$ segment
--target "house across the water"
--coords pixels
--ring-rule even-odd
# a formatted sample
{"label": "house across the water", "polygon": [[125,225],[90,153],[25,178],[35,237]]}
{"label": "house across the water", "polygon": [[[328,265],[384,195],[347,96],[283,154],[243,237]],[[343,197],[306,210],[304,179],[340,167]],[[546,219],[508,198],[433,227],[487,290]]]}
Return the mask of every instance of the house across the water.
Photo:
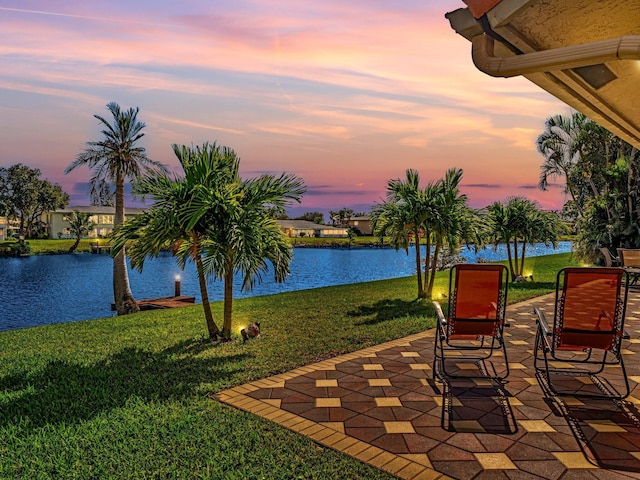
{"label": "house across the water", "polygon": [[[94,228],[87,236],[91,238],[105,238],[112,232],[114,224],[115,207],[99,206],[78,206],[74,207],[69,207],[51,212],[45,212],[40,219],[46,224],[46,230],[50,238],[70,238],[73,236],[69,229],[69,218],[74,211],[91,214],[89,220],[94,223]],[[126,208],[125,209],[125,221],[133,217],[142,213],[144,209],[138,208]]]}
{"label": "house across the water", "polygon": [[340,227],[318,224],[304,220],[277,220],[285,234],[291,237],[331,237],[335,238],[348,236],[349,226]]}
{"label": "house across the water", "polygon": [[356,217],[351,217],[348,221],[348,225],[355,230],[359,231],[363,235],[372,235],[373,233],[371,225],[370,217],[366,216],[360,216]]}

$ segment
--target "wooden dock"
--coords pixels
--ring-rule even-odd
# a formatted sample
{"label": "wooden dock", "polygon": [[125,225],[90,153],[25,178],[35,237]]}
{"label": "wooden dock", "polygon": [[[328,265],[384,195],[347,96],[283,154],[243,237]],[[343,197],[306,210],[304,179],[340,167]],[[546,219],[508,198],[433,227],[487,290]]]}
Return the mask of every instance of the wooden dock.
{"label": "wooden dock", "polygon": [[[148,310],[172,308],[184,307],[195,303],[195,297],[181,295],[179,296],[165,297],[152,299],[138,300],[136,302],[141,310]],[[111,303],[111,311],[115,310],[115,303]]]}
{"label": "wooden dock", "polygon": [[99,254],[104,252],[109,253],[111,249],[111,245],[101,245],[97,243],[92,243],[90,244],[91,248],[91,252]]}

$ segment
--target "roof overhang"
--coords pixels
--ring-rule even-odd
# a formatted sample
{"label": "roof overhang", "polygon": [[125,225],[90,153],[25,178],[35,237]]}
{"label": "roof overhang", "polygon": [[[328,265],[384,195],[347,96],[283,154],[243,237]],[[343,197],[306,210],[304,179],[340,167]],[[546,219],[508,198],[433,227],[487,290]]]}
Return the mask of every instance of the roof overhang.
{"label": "roof overhang", "polygon": [[640,149],[640,1],[630,0],[463,0],[469,7],[448,13],[446,17],[455,31],[472,42],[472,59],[477,68],[487,74],[498,77],[523,76]]}

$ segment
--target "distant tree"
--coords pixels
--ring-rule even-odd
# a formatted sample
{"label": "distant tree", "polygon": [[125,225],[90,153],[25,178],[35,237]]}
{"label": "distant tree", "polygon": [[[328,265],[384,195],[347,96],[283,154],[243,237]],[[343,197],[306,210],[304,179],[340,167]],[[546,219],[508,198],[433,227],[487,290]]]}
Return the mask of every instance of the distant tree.
{"label": "distant tree", "polygon": [[509,268],[512,281],[524,275],[524,262],[526,251],[526,246],[540,242],[546,245],[552,244],[556,247],[560,235],[565,232],[565,225],[555,212],[547,212],[540,210],[539,205],[535,202],[520,196],[508,197],[505,203],[495,202],[486,208],[486,225],[488,229],[488,238],[495,248],[501,243],[505,244],[507,249]]}
{"label": "distant tree", "polygon": [[346,207],[344,207],[337,211],[329,211],[329,216],[334,226],[347,226],[348,222],[354,216],[354,210]]}
{"label": "distant tree", "polygon": [[61,186],[39,178],[41,174],[40,169],[34,169],[22,164],[16,164],[9,167],[0,167],[0,212],[11,219],[19,220],[19,234],[30,238],[34,233],[40,222],[40,216],[45,212],[65,208],[69,201],[69,196],[63,191]]}
{"label": "distant tree", "polygon": [[[160,163],[148,158],[144,147],[140,146],[139,142],[144,135],[142,131],[146,125],[137,119],[139,108],[133,108],[123,111],[117,103],[112,102],[106,105],[113,118],[109,120],[99,115],[93,115],[101,123],[103,139],[99,141],[89,141],[87,146],[67,168],[65,174],[80,166],[87,166],[94,172],[90,180],[91,194],[93,199],[105,183],[115,184],[115,204],[114,229],[124,224],[125,215],[124,194],[124,184],[127,179],[135,179],[144,174],[153,174],[165,172],[166,168]],[[139,308],[132,295],[129,282],[124,248],[113,258],[113,283],[115,307],[118,315],[136,312]]]}
{"label": "distant tree", "polygon": [[99,182],[94,189],[92,189],[90,197],[92,206],[103,206],[114,207],[114,195],[115,193],[112,189],[112,185],[104,179]]}
{"label": "distant tree", "polygon": [[348,242],[348,247],[351,248],[353,242],[354,242],[358,235],[357,231],[353,228],[349,228],[347,232]]}
{"label": "distant tree", "polygon": [[[475,217],[472,211],[466,205],[467,197],[459,192],[458,186],[462,176],[462,169],[452,168],[447,171],[443,179],[429,182],[425,187],[421,187],[418,170],[407,169],[405,179],[395,179],[388,182],[386,199],[384,203],[374,206],[371,213],[371,221],[374,234],[381,238],[385,236],[389,238],[392,246],[397,249],[402,248],[407,252],[412,239],[415,244],[415,257],[417,277],[418,298],[431,298],[441,251],[446,247],[448,251],[457,250],[461,242],[479,239],[474,233]],[[421,238],[425,245],[425,261],[421,257]],[[423,280],[422,271],[423,265],[425,267]]]}
{"label": "distant tree", "polygon": [[85,236],[93,230],[95,224],[90,219],[91,214],[74,210],[69,217],[69,230],[76,238],[76,240],[70,248],[68,253],[73,253],[77,248],[80,242],[81,238]]}
{"label": "distant tree", "polygon": [[[423,298],[427,296],[423,285],[422,268],[423,264],[420,251],[420,237],[430,238],[430,234],[426,230],[435,212],[438,188],[435,182],[431,182],[424,188],[420,188],[420,179],[418,171],[413,169],[406,169],[406,178],[388,180],[386,198],[384,203],[375,205],[371,214],[371,222],[374,233],[382,242],[383,237],[389,237],[392,246],[396,249],[404,249],[407,253],[412,239],[415,243],[415,261],[416,265],[418,297]],[[427,256],[431,245],[427,242]],[[431,264],[427,260],[426,265]]]}
{"label": "distant tree", "polygon": [[324,222],[324,214],[321,212],[307,212],[302,215],[294,218],[294,220],[301,220],[310,221],[317,224],[323,224]]}

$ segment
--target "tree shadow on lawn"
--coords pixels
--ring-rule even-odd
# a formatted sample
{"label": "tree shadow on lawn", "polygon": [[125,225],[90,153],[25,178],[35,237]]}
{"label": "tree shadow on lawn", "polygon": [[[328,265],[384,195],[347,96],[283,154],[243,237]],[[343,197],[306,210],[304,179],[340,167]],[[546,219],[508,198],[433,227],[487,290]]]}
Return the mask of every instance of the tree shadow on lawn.
{"label": "tree shadow on lawn", "polygon": [[0,427],[11,425],[27,425],[31,428],[38,428],[50,424],[73,424],[90,419],[102,412],[125,406],[130,398],[141,398],[147,401],[163,401],[180,398],[193,394],[205,379],[218,383],[225,383],[236,374],[245,370],[243,359],[251,355],[239,354],[196,359],[196,354],[213,347],[210,343],[191,340],[178,343],[160,352],[150,352],[135,347],[127,348],[92,365],[75,364],[64,360],[53,360],[33,374],[7,376],[0,379],[0,391],[8,396],[8,400],[0,401]]}
{"label": "tree shadow on lawn", "polygon": [[400,299],[383,299],[371,305],[360,305],[357,309],[346,312],[349,317],[372,317],[356,323],[356,325],[373,325],[378,323],[409,316],[425,316],[433,314],[433,309],[430,302],[419,299],[408,301]]}

